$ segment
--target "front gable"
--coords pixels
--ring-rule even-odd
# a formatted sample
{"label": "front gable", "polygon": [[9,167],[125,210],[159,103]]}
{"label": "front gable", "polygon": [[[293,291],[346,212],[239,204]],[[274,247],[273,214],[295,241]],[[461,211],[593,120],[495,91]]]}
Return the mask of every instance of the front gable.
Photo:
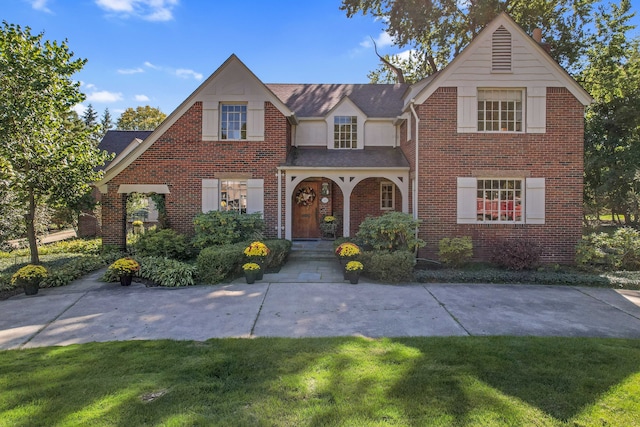
{"label": "front gable", "polygon": [[269,102],[280,112],[291,120],[295,120],[294,115],[283,102],[276,97],[235,55],[231,55],[228,59],[162,122],[143,142],[125,154],[119,157],[118,162],[113,161],[102,180],[95,185],[102,191],[106,191],[106,184],[123,171],[137,159],[159,139],[182,117],[198,102],[202,104],[202,111],[201,124],[203,141],[214,141],[220,139],[219,106],[223,103],[246,105],[247,115],[247,141],[264,141],[265,102]]}
{"label": "front gable", "polygon": [[350,117],[355,118],[355,125],[357,129],[356,138],[356,149],[364,149],[364,127],[367,117],[358,106],[347,97],[345,97],[326,115],[325,120],[327,128],[327,148],[330,149],[338,148],[334,146],[336,127],[340,127],[340,125],[336,123],[336,118],[343,118]]}
{"label": "front gable", "polygon": [[424,103],[439,87],[456,87],[458,96],[457,131],[463,133],[478,131],[478,91],[496,89],[520,91],[522,95],[523,133],[545,133],[546,123],[545,111],[546,101],[546,88],[551,87],[564,87],[583,105],[587,105],[593,100],[565,70],[560,67],[541,46],[521,29],[507,14],[503,13],[495,19],[444,69],[425,84],[421,82],[415,85],[407,102]]}

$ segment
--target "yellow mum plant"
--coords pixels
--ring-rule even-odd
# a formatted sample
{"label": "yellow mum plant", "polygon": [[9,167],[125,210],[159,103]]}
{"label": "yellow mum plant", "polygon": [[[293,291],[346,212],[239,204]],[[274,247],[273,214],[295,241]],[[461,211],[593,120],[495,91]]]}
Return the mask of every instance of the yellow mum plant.
{"label": "yellow mum plant", "polygon": [[260,268],[259,264],[255,263],[244,263],[242,267],[244,271],[256,271],[260,270]]}
{"label": "yellow mum plant", "polygon": [[339,257],[351,257],[360,254],[360,249],[356,244],[348,242],[346,242],[338,246],[335,252]]}
{"label": "yellow mum plant", "polygon": [[268,255],[270,252],[269,248],[262,242],[257,241],[252,243],[243,251],[246,256],[259,256],[263,257]]}
{"label": "yellow mum plant", "polygon": [[44,278],[48,276],[48,272],[44,266],[30,264],[21,268],[17,272],[13,274],[11,280],[12,284],[19,283],[38,283]]}
{"label": "yellow mum plant", "polygon": [[334,216],[329,215],[324,217],[324,222],[329,223],[331,223],[335,221],[336,220],[335,216]]}
{"label": "yellow mum plant", "polygon": [[350,271],[355,272],[364,270],[363,269],[363,265],[361,262],[357,261],[351,261],[346,264],[346,271]]}
{"label": "yellow mum plant", "polygon": [[137,273],[140,269],[140,264],[133,259],[129,257],[124,257],[126,258],[121,258],[117,260],[112,264],[107,269],[113,271],[118,275],[123,275]]}

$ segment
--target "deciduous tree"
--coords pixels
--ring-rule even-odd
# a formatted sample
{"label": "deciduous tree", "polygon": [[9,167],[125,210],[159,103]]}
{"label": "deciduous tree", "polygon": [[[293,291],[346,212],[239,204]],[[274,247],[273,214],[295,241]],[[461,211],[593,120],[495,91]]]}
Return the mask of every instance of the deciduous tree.
{"label": "deciduous tree", "polygon": [[25,207],[25,222],[32,263],[39,264],[34,220],[37,206],[42,203],[53,205],[57,203],[70,204],[77,202],[101,175],[95,168],[108,159],[108,154],[98,150],[89,138],[89,130],[70,108],[84,100],[77,81],[72,80],[72,76],[84,66],[86,60],[73,58],[66,41],[62,42],[43,40],[44,33],[33,35],[30,28],[3,22],[0,32],[0,85],[2,92],[0,99],[0,156],[3,160],[7,179],[20,204]]}
{"label": "deciduous tree", "polygon": [[158,108],[147,106],[140,106],[135,109],[131,108],[127,108],[121,115],[117,121],[117,129],[122,130],[154,130],[167,116]]}

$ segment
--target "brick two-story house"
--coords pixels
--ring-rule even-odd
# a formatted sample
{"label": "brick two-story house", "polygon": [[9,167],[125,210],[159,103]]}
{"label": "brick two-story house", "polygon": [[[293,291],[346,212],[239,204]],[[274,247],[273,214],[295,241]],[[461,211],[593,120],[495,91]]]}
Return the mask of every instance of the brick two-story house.
{"label": "brick two-story house", "polygon": [[413,85],[331,84],[265,84],[233,54],[150,135],[111,163],[98,187],[102,194],[102,221],[104,244],[124,245],[125,196],[131,192],[164,194],[169,223],[177,232],[193,233],[192,220],[197,213],[220,209],[263,213],[267,236],[294,239],[318,239],[322,217],[331,213],[341,219],[340,235],[353,236],[366,215],[377,216],[391,210],[407,212],[422,221],[418,235],[429,243],[421,255],[433,256],[438,240],[444,237],[472,235],[478,259],[486,258],[488,248],[499,238],[525,238],[540,242],[544,248],[543,259],[548,262],[572,262],[582,223],[583,135],[584,107],[592,101],[589,95],[549,56],[545,49],[503,13],[487,26],[458,57],[440,72]]}

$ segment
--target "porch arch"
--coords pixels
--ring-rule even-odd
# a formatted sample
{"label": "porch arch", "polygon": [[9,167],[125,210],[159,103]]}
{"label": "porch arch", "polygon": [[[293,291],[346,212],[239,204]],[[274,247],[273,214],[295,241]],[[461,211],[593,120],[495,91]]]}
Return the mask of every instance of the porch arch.
{"label": "porch arch", "polygon": [[[352,192],[359,183],[368,178],[382,178],[394,183],[399,190],[402,197],[402,212],[409,213],[409,168],[363,169],[326,169],[316,168],[312,169],[294,168],[278,168],[279,178],[285,179],[284,210],[285,218],[284,239],[292,240],[292,201],[295,189],[303,181],[310,178],[323,178],[332,180],[340,189],[343,195],[343,236],[350,236],[350,222],[351,212],[350,201]],[[282,211],[282,198],[279,198],[279,206],[280,218]]]}

